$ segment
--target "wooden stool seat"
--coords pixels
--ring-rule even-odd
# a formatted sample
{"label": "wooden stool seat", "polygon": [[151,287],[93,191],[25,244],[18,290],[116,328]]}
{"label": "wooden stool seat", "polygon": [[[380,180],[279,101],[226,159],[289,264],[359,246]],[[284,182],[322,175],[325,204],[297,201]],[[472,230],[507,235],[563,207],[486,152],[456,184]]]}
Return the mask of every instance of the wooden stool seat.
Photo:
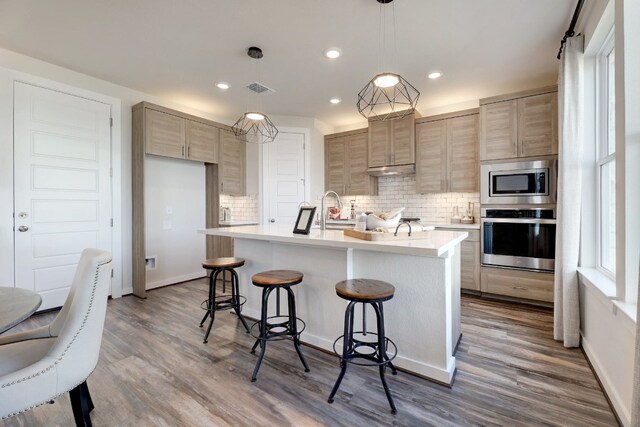
{"label": "wooden stool seat", "polygon": [[356,301],[371,301],[378,300],[383,301],[392,298],[395,292],[395,286],[383,281],[370,279],[351,279],[338,282],[335,286],[337,295],[344,299]]}
{"label": "wooden stool seat", "polygon": [[227,268],[235,268],[243,266],[245,264],[245,260],[241,258],[231,257],[219,257],[205,260],[202,264],[202,267],[206,269]]}
{"label": "wooden stool seat", "polygon": [[251,279],[254,285],[264,287],[290,285],[294,285],[302,282],[304,276],[302,272],[290,270],[270,270],[253,275]]}

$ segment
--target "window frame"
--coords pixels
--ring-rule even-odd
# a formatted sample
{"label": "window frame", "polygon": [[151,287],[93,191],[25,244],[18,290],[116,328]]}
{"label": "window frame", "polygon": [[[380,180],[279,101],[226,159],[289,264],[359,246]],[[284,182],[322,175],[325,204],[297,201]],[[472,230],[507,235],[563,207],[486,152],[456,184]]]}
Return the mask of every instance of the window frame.
{"label": "window frame", "polygon": [[[610,54],[615,51],[615,28],[613,25],[596,56],[596,71],[595,75],[596,83],[595,99],[596,103],[596,117],[595,124],[596,128],[595,149],[595,173],[596,181],[595,185],[596,219],[595,225],[596,247],[596,269],[615,282],[617,274],[603,266],[602,209],[602,176],[601,171],[604,165],[613,162],[615,167],[616,156],[615,139],[613,153],[608,154],[609,142],[609,89],[608,80],[609,74],[608,59]],[[616,196],[616,206],[618,210],[618,201]],[[615,253],[616,260],[619,254]]]}

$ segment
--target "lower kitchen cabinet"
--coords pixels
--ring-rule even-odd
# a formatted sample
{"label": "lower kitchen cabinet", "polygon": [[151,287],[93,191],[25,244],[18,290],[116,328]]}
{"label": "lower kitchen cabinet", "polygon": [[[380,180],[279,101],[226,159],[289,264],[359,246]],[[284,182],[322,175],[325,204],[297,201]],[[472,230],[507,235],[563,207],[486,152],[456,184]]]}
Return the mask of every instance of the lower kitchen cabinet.
{"label": "lower kitchen cabinet", "polygon": [[444,228],[439,227],[438,230],[464,232],[468,232],[469,237],[462,242],[460,246],[461,262],[461,288],[467,290],[481,292],[480,259],[480,241],[479,230],[470,229]]}
{"label": "lower kitchen cabinet", "polygon": [[487,267],[481,267],[481,289],[483,293],[487,293],[550,303],[553,302],[554,288],[554,274],[550,273],[536,272],[521,270]]}

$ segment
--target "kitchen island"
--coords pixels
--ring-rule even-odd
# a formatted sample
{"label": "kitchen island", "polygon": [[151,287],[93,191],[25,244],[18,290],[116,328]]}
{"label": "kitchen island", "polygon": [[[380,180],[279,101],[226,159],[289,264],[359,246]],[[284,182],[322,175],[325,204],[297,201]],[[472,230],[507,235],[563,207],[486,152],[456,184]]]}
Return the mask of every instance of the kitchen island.
{"label": "kitchen island", "polygon": [[[242,310],[246,316],[256,318],[260,317],[261,289],[251,284],[251,276],[262,271],[277,269],[299,270],[304,274],[304,281],[292,288],[296,296],[297,315],[306,322],[306,328],[300,337],[303,342],[333,352],[333,341],[343,333],[344,312],[348,302],[336,296],[334,285],[339,281],[354,278],[367,278],[387,281],[396,287],[395,297],[385,304],[386,335],[396,343],[399,352],[394,364],[399,368],[447,385],[452,383],[455,371],[455,359],[454,352],[460,336],[460,243],[468,236],[467,232],[431,231],[422,233],[424,239],[404,240],[365,241],[345,236],[342,231],[312,229],[309,235],[292,234],[292,226],[268,225],[206,229],[199,232],[209,235],[235,238],[235,255],[246,260],[245,266],[237,270],[240,280],[240,293],[248,299]],[[369,328],[375,324],[373,309],[368,309],[367,316]],[[275,313],[275,298],[270,298],[270,313]],[[360,321],[356,321],[356,330],[361,329]],[[362,319],[361,314],[356,314],[356,319]]]}

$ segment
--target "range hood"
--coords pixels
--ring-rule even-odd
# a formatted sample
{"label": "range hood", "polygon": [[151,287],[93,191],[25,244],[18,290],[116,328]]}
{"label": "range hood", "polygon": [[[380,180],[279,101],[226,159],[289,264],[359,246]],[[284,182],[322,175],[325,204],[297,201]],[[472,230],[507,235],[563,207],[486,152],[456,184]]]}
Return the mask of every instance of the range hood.
{"label": "range hood", "polygon": [[388,166],[372,167],[367,170],[368,175],[375,176],[385,176],[402,175],[406,175],[415,174],[415,164],[408,164],[404,165],[398,165]]}

